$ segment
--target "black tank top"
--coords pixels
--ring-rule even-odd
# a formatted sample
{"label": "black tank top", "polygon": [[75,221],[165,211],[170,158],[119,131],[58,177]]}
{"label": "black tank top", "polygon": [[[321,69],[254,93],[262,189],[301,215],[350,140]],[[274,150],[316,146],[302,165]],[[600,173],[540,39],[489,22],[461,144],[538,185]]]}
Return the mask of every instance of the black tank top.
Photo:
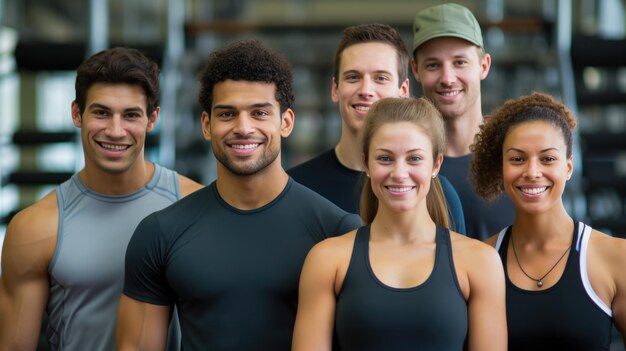
{"label": "black tank top", "polygon": [[468,326],[467,305],[459,287],[452,257],[449,231],[438,226],[436,232],[436,253],[434,267],[428,279],[418,286],[410,288],[394,288],[386,285],[377,279],[372,270],[369,259],[370,226],[364,226],[357,231],[353,252],[343,285],[337,300],[336,313],[336,332],[343,351],[392,350],[461,350],[465,348]]}
{"label": "black tank top", "polygon": [[586,260],[586,248],[591,230],[585,224],[576,223],[570,252],[563,275],[554,286],[541,291],[531,291],[520,289],[510,281],[507,269],[507,250],[512,227],[502,231],[498,251],[502,260],[506,277],[506,299],[509,351],[530,350],[536,351],[547,350],[589,351],[598,350],[609,350],[612,327],[611,310],[603,311],[601,305],[608,309],[593,292],[587,277],[586,262],[581,267],[581,259]]}

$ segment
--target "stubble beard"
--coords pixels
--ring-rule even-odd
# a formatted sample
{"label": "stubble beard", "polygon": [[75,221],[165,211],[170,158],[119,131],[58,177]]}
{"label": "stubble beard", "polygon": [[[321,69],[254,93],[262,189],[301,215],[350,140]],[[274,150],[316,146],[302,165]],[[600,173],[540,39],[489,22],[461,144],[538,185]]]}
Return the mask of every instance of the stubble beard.
{"label": "stubble beard", "polygon": [[280,150],[273,151],[271,150],[267,150],[259,156],[256,161],[243,161],[238,163],[227,157],[225,153],[217,151],[213,146],[213,151],[216,158],[228,171],[238,176],[248,176],[256,174],[262,171],[274,162],[278,157],[280,153]]}

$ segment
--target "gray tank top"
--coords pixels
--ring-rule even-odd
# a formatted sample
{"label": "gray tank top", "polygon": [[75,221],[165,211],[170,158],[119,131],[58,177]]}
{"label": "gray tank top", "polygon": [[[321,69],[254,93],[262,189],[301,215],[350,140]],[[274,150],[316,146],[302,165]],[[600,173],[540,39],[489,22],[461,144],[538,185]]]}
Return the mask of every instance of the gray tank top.
{"label": "gray tank top", "polygon": [[57,246],[49,267],[50,283],[50,292],[47,308],[49,322],[46,334],[52,350],[115,350],[115,326],[118,302],[122,292],[126,247],[138,223],[146,216],[171,204],[180,198],[178,179],[175,172],[155,164],[155,172],[149,183],[143,188],[131,194],[120,196],[107,196],[93,192],[85,186],[77,173],[57,188],[59,219]]}

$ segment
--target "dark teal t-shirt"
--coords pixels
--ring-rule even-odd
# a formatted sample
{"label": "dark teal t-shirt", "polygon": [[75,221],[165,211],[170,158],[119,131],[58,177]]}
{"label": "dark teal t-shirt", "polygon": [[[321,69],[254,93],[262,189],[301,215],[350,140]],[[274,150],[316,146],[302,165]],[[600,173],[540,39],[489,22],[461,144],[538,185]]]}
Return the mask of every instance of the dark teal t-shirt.
{"label": "dark teal t-shirt", "polygon": [[347,213],[319,195],[290,179],[283,192],[270,203],[258,209],[247,211],[238,210],[229,205],[219,196],[215,183],[190,195],[171,206],[147,217],[137,227],[127,250],[124,294],[136,300],[159,305],[177,305],[182,332],[182,345],[185,350],[290,350],[297,305],[299,276],[306,255],[313,245],[328,237],[343,234],[362,225],[357,215]]}

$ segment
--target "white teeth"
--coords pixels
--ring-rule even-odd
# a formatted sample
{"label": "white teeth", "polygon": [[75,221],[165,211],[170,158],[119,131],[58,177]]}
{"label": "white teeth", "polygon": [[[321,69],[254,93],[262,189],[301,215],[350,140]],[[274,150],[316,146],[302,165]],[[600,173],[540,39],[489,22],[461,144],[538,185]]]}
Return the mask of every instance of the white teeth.
{"label": "white teeth", "polygon": [[128,148],[128,146],[122,145],[116,145],[100,143],[101,146],[106,149],[114,151],[122,151]]}
{"label": "white teeth", "polygon": [[537,188],[521,188],[521,191],[527,194],[534,195],[544,192],[547,188],[548,187],[541,187]]}
{"label": "white teeth", "polygon": [[455,96],[459,94],[460,94],[461,91],[453,91],[451,92],[444,92],[440,94],[447,97]]}
{"label": "white teeth", "polygon": [[232,148],[237,149],[251,149],[255,148],[259,146],[258,142],[257,144],[235,144],[231,145]]}
{"label": "white teeth", "polygon": [[388,187],[388,189],[392,192],[405,192],[409,191],[414,187],[407,186],[405,187]]}
{"label": "white teeth", "polygon": [[367,111],[371,108],[368,106],[354,106],[355,109],[359,111]]}

